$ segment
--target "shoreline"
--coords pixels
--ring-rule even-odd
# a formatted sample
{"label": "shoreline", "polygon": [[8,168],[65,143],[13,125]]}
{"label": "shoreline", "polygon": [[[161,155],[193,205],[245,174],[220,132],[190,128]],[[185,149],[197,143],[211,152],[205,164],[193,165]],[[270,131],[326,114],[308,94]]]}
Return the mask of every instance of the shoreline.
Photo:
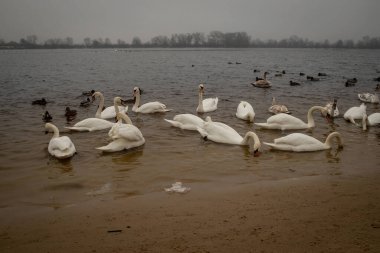
{"label": "shoreline", "polygon": [[195,188],[184,194],[172,194],[160,192],[117,199],[109,199],[95,198],[91,201],[54,210],[47,210],[24,213],[28,209],[23,206],[23,212],[4,208],[0,212],[2,216],[0,236],[0,252],[172,252],[376,252],[380,247],[380,189],[378,173],[359,175],[312,176],[276,181],[264,181],[225,188],[214,188],[207,192]]}

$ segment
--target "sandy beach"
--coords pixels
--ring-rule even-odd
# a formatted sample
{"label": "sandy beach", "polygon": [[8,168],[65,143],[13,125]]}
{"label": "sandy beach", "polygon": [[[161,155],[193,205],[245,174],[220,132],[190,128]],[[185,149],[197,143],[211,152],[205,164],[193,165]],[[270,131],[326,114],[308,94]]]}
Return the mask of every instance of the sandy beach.
{"label": "sandy beach", "polygon": [[1,212],[0,252],[89,252],[378,252],[380,248],[380,195],[379,174],[364,175],[353,175],[313,176],[301,178],[248,184],[230,188],[214,187],[212,191],[205,192],[196,187],[185,194],[171,194],[163,192],[112,200],[98,198],[82,204],[60,208],[20,210],[3,208]]}

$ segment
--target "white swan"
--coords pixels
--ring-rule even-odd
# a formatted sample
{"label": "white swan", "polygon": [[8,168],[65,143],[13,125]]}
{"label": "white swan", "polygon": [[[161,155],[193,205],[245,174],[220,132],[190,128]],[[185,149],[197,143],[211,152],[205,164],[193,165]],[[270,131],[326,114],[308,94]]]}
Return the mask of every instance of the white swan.
{"label": "white swan", "polygon": [[267,74],[270,74],[267,72],[265,72],[263,76],[263,79],[259,80],[256,81],[251,84],[257,87],[264,88],[268,88],[272,86],[270,82],[266,79]]}
{"label": "white swan", "polygon": [[276,101],[274,96],[272,99],[272,104],[269,108],[268,111],[274,114],[285,113],[289,114],[290,113],[288,109],[285,105],[276,104]]}
{"label": "white swan", "polygon": [[241,101],[238,106],[237,109],[236,113],[236,117],[247,121],[252,122],[254,121],[255,113],[253,108],[250,103],[249,103],[245,101]]}
{"label": "white swan", "polygon": [[197,130],[197,127],[202,127],[204,122],[204,120],[197,116],[192,114],[179,114],[174,116],[173,120],[164,119],[173,126],[176,127],[186,130]]}
{"label": "white swan", "polygon": [[[113,140],[112,142],[105,146],[99,147],[95,149],[101,150],[104,152],[113,152],[120,151],[125,149],[129,149],[143,145],[146,142],[141,132],[137,127],[133,125],[130,119],[126,114],[119,112],[117,115],[118,121],[111,129],[108,134]],[[123,119],[127,123],[125,124],[121,123]]]}
{"label": "white swan", "polygon": [[70,138],[66,136],[59,136],[59,132],[58,128],[54,125],[50,123],[45,123],[45,128],[54,132],[53,136],[50,141],[48,146],[48,150],[51,155],[57,158],[61,159],[68,158],[74,155],[76,151],[75,147]]}
{"label": "white swan", "polygon": [[349,121],[354,124],[357,125],[359,125],[354,121],[357,119],[363,119],[363,116],[366,115],[366,106],[363,102],[359,107],[352,107],[345,112],[343,117],[344,117],[345,120]]}
{"label": "white swan", "polygon": [[198,105],[196,110],[198,113],[202,113],[211,112],[217,110],[218,101],[218,97],[213,98],[209,98],[203,99],[204,89],[204,85],[202,84],[200,84],[198,88]]}
{"label": "white swan", "polygon": [[305,134],[299,133],[293,133],[283,137],[275,139],[273,143],[269,143],[263,142],[264,144],[269,146],[273,149],[286,151],[301,152],[305,152],[323,150],[330,149],[332,146],[332,142],[333,138],[337,138],[338,142],[339,148],[343,147],[341,136],[338,132],[334,132],[329,134],[324,143],[312,137]]}
{"label": "white swan", "polygon": [[333,102],[329,102],[323,107],[327,110],[321,112],[324,117],[327,117],[334,118],[338,116],[339,116],[339,111],[337,105],[337,101],[335,98]]}
{"label": "white swan", "polygon": [[165,105],[159,102],[150,102],[140,105],[140,101],[141,93],[140,89],[137,87],[135,87],[133,93],[135,100],[134,107],[133,105],[132,111],[140,113],[150,113],[163,112],[167,112],[171,110],[169,109],[167,109]]}
{"label": "white swan", "polygon": [[374,113],[368,116],[365,114],[363,117],[362,122],[363,130],[367,130],[367,126],[372,126],[379,125],[380,123],[380,113]]}
{"label": "white swan", "polygon": [[[74,126],[70,127],[65,127],[65,128],[76,131],[93,131],[107,129],[112,127],[115,123],[113,123],[104,119],[99,118],[104,101],[103,95],[99,96],[99,92],[95,92],[94,95],[100,97],[100,103],[96,113],[96,117],[94,118],[88,118],[76,123]],[[121,98],[119,97],[115,97],[114,100],[114,111],[118,112],[119,108],[118,107],[121,103]],[[124,107],[123,108],[123,112],[129,111],[128,110],[128,106]]]}
{"label": "white swan", "polygon": [[213,141],[219,143],[238,145],[248,145],[253,152],[256,153],[258,152],[261,146],[260,141],[258,137],[254,132],[250,131],[245,134],[244,138],[237,133],[234,129],[227,125],[223,123],[219,122],[213,122],[210,117],[207,117],[206,121],[204,122],[202,127],[197,127],[198,131],[204,139]]}
{"label": "white swan", "polygon": [[102,110],[104,106],[104,97],[102,93],[100,92],[94,92],[92,96],[95,98],[99,98],[100,100],[98,109],[95,116],[97,118],[106,119],[115,118],[117,113],[120,111],[123,112],[127,112],[128,107],[126,107],[122,106],[122,101],[120,97],[115,97],[114,100],[114,105],[108,107],[103,110]]}
{"label": "white swan", "polygon": [[319,106],[313,106],[308,110],[307,117],[307,123],[306,123],[299,119],[295,117],[288,114],[282,113],[277,114],[272,116],[268,118],[266,123],[255,123],[255,125],[259,126],[266,129],[278,129],[282,130],[291,129],[293,130],[298,129],[302,129],[311,128],[315,126],[315,122],[312,114],[315,110],[319,110],[323,111],[325,110],[323,107]]}
{"label": "white swan", "polygon": [[358,96],[359,100],[364,101],[362,102],[375,103],[379,103],[379,96],[377,94],[365,93],[359,93]]}

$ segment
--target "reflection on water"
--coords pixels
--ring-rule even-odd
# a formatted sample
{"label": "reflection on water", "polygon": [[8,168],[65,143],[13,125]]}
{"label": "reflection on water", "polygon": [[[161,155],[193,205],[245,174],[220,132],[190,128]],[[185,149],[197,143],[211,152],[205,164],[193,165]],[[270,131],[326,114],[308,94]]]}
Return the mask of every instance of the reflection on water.
{"label": "reflection on water", "polygon": [[[379,170],[380,127],[372,127],[366,132],[343,119],[342,115],[349,108],[360,104],[356,93],[372,92],[376,84],[371,80],[378,75],[380,54],[379,50],[273,49],[244,49],[240,50],[132,50],[124,51],[102,50],[0,50],[0,82],[2,107],[0,111],[0,143],[0,201],[4,207],[15,205],[38,205],[57,208],[99,197],[120,198],[160,191],[174,182],[181,181],[196,191],[192,184],[215,187],[227,184],[233,185],[266,180],[276,180],[321,175],[360,174]],[[335,145],[332,150],[304,153],[272,151],[264,145],[258,155],[253,156],[248,147],[219,144],[203,140],[197,132],[181,130],[170,126],[164,119],[171,119],[178,113],[194,113],[198,103],[198,86],[199,82],[205,82],[205,97],[219,97],[218,111],[199,115],[203,118],[210,115],[213,120],[228,124],[243,135],[248,131],[255,131],[262,142],[271,142],[275,139],[293,132],[299,132],[311,135],[319,140],[324,140],[330,132],[337,131],[341,133],[345,147],[339,151]],[[145,145],[131,150],[107,154],[95,149],[109,142],[108,130],[81,133],[68,131],[64,127],[95,115],[98,103],[93,103],[86,107],[79,107],[84,98],[81,93],[92,89],[101,91],[105,97],[105,106],[110,106],[115,96],[131,99],[134,86],[144,89],[141,102],[160,101],[173,111],[151,115],[135,114],[129,110],[129,115],[134,124],[141,130],[146,140]],[[259,129],[255,125],[236,118],[235,113],[240,100],[251,102],[256,114],[254,122],[265,122],[270,115],[268,109],[272,102],[272,97],[289,108],[293,115],[305,121],[308,109],[315,105],[323,105],[337,97],[340,116],[330,123],[318,113],[314,113],[316,125],[315,129],[295,131],[277,131]],[[68,135],[76,146],[77,154],[70,159],[60,161],[50,156],[46,150],[51,136],[44,135],[44,123],[41,116],[47,110],[53,117],[52,121],[60,130],[62,135]],[[274,86],[269,89],[254,88],[250,83],[263,73],[253,73],[253,68],[270,72],[268,78]],[[307,81],[299,72],[314,75],[322,71],[329,74],[318,82]],[[353,87],[344,87],[345,77],[355,77],[360,81]],[[66,106],[78,111],[75,118],[68,121],[65,116]],[[49,102],[45,105],[31,105],[32,101],[43,97]],[[379,105],[368,104],[367,113],[379,112]],[[286,70],[286,74],[280,77],[275,76],[276,71]],[[300,82],[301,86],[289,86],[289,80]],[[227,64],[232,59],[243,63],[238,65]]]}

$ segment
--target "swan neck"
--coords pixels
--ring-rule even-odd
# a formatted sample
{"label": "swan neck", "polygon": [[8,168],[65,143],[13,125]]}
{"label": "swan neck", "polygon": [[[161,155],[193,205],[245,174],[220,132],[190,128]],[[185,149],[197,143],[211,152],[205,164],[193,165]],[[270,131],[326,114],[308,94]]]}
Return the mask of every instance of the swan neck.
{"label": "swan neck", "polygon": [[119,109],[118,105],[120,105],[120,99],[118,98],[114,98],[114,103],[115,113],[118,114],[119,113]]}
{"label": "swan neck", "polygon": [[323,107],[319,106],[314,106],[310,108],[307,115],[307,122],[308,120],[307,124],[309,128],[315,126],[315,122],[313,116],[314,115],[312,115],[315,110],[319,110],[323,111],[324,109]]}
{"label": "swan neck", "polygon": [[364,131],[368,130],[367,129],[367,122],[368,118],[367,114],[364,114],[362,120],[362,126]]}
{"label": "swan neck", "polygon": [[254,152],[258,151],[261,146],[260,140],[259,140],[258,136],[254,132],[250,131],[246,133],[243,139],[241,144],[243,145],[247,145],[248,144],[251,150],[254,150]]}
{"label": "swan neck", "polygon": [[48,123],[45,125],[45,129],[46,128],[50,130],[54,132],[52,133],[54,133],[52,138],[58,138],[59,136],[59,132],[58,128],[54,125],[50,123]]}
{"label": "swan neck", "polygon": [[97,118],[101,118],[101,116],[100,116],[104,106],[104,95],[103,97],[102,93],[99,92],[98,95],[100,99],[100,100],[97,111],[96,112],[95,117]]}
{"label": "swan neck", "polygon": [[135,97],[135,102],[133,107],[132,110],[137,110],[140,104],[140,93],[138,92],[136,92]]}
{"label": "swan neck", "polygon": [[198,102],[198,107],[200,112],[201,112],[205,111],[203,109],[203,92],[201,91],[199,91]]}
{"label": "swan neck", "polygon": [[118,117],[119,117],[126,122],[126,124],[134,125],[133,124],[131,120],[128,116],[129,115],[127,115],[123,113],[118,113]]}
{"label": "swan neck", "polygon": [[341,136],[338,132],[334,132],[330,134],[329,134],[327,138],[326,139],[325,144],[329,149],[332,145],[332,140],[336,137],[338,141],[338,145],[341,147],[343,145],[342,141]]}

